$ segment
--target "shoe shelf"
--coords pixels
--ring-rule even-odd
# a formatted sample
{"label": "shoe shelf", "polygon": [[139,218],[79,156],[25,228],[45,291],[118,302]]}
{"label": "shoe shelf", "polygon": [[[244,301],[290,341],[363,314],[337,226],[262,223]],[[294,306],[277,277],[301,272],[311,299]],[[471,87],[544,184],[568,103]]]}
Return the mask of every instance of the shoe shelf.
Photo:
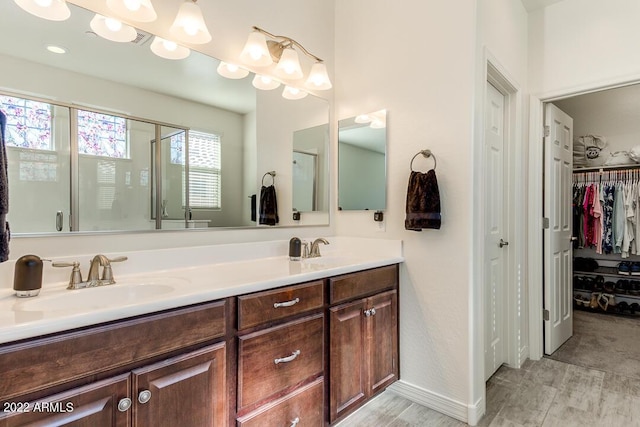
{"label": "shoe shelf", "polygon": [[586,290],[574,289],[573,293],[574,299],[574,306],[592,311],[596,311],[619,314],[640,314],[640,295],[635,295],[615,293],[614,296],[614,304],[609,303],[608,305],[604,305],[605,309],[596,303],[596,307],[592,307],[589,303],[588,305],[580,304],[576,301],[576,297],[583,301],[587,301],[591,302],[594,295],[596,299],[601,292],[597,292]]}
{"label": "shoe shelf", "polygon": [[619,279],[626,278],[630,278],[637,277],[640,281],[640,275],[636,275],[620,274],[617,267],[601,266],[592,271],[588,271],[574,270],[574,275],[600,275],[604,276],[615,277]]}

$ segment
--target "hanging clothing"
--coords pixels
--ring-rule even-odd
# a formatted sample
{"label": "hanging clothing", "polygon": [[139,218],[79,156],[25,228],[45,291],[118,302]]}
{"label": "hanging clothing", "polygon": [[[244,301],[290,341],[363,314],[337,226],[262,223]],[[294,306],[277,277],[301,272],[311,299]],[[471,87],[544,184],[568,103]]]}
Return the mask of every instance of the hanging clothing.
{"label": "hanging clothing", "polygon": [[594,220],[593,225],[593,236],[596,253],[601,254],[602,252],[602,227],[603,221],[602,202],[601,197],[600,185],[594,185],[594,201],[592,207],[592,212]]}
{"label": "hanging clothing", "polygon": [[614,199],[613,231],[614,248],[613,252],[620,254],[622,253],[623,240],[625,235],[625,231],[626,219],[625,210],[624,189],[622,183],[618,182],[615,186]]}
{"label": "hanging clothing", "polygon": [[0,262],[8,261],[9,253],[10,229],[6,219],[9,209],[9,193],[8,170],[8,162],[5,143],[5,130],[7,119],[6,115],[0,110]]}
{"label": "hanging clothing", "polygon": [[613,225],[614,197],[615,187],[609,183],[606,183],[603,187],[604,198],[603,209],[603,223],[602,252],[606,254],[611,254],[613,251]]}
{"label": "hanging clothing", "polygon": [[595,223],[595,219],[593,215],[593,209],[595,186],[593,185],[589,185],[586,190],[583,204],[584,218],[584,227],[585,243],[585,247],[591,247],[595,245],[594,227]]}

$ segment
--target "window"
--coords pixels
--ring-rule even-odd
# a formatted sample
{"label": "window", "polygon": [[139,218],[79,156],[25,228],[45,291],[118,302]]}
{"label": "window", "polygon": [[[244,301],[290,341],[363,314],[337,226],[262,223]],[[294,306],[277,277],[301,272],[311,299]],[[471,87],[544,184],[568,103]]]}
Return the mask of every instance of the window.
{"label": "window", "polygon": [[78,150],[79,154],[116,158],[128,158],[127,131],[127,120],[121,117],[82,110],[78,110]]}
{"label": "window", "polygon": [[52,125],[52,105],[50,104],[16,97],[0,95],[0,108],[5,114],[7,118],[5,133],[6,140],[5,144],[9,146],[23,148],[43,150],[54,150],[51,133]]}
{"label": "window", "polygon": [[[189,207],[194,208],[219,209],[221,205],[221,139],[219,135],[190,131],[189,136]],[[175,164],[184,164],[183,148],[184,144],[184,133],[171,137],[171,162]],[[184,185],[185,181],[183,176],[183,207],[186,203]]]}

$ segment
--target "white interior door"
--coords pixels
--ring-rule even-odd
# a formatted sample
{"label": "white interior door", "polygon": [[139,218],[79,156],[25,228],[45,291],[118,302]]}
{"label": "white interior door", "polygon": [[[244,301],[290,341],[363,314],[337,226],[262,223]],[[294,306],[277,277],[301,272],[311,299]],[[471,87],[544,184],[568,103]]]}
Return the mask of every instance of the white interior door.
{"label": "white interior door", "polygon": [[506,318],[507,304],[506,292],[507,272],[506,267],[508,254],[506,200],[507,189],[505,185],[506,156],[505,143],[505,96],[487,81],[487,102],[485,110],[485,144],[484,149],[486,176],[485,187],[486,191],[485,208],[485,305],[485,381],[503,364],[507,362]]}
{"label": "white interior door", "polygon": [[545,108],[545,130],[544,147],[545,157],[544,214],[550,224],[544,231],[544,267],[545,271],[544,290],[544,316],[545,354],[551,354],[573,335],[572,304],[572,239],[571,191],[573,123],[573,119],[549,102]]}

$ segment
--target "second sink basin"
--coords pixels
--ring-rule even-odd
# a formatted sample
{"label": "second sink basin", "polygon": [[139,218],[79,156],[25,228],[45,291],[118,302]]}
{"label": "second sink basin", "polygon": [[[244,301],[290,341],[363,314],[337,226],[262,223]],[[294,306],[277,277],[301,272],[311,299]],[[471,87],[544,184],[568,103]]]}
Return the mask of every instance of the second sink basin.
{"label": "second sink basin", "polygon": [[127,282],[90,288],[60,291],[50,295],[46,295],[20,301],[16,304],[16,308],[22,311],[49,311],[72,310],[77,308],[88,309],[95,309],[107,306],[131,304],[154,298],[175,291],[175,286],[189,282],[183,279],[171,279],[167,280],[157,279],[150,279],[138,282]]}

